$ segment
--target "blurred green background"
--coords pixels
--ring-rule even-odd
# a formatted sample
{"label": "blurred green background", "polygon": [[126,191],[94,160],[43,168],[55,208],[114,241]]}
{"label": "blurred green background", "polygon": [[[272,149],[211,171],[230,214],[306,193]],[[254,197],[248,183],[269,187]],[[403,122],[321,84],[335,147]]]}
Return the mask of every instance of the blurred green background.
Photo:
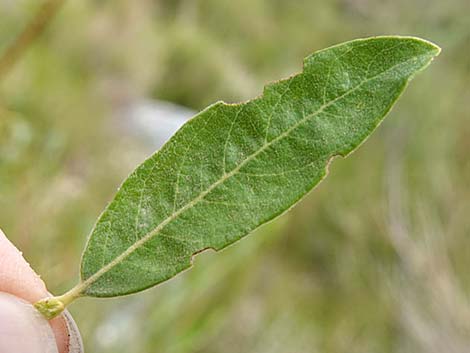
{"label": "blurred green background", "polygon": [[[152,1],[148,0],[68,1],[13,69],[0,81],[0,226],[42,276],[51,291],[58,295],[76,283],[81,250],[96,218],[129,172],[152,152],[155,145],[129,117],[129,112],[150,99],[169,101],[196,111],[217,100],[235,102],[259,95],[265,83],[300,71],[302,59],[311,52],[349,39],[382,34],[417,35],[437,43],[444,49],[437,61],[416,78],[379,130],[352,157],[332,163],[329,177],[292,211],[220,254],[208,252],[197,257],[194,267],[170,281],[138,295],[110,300],[82,299],[69,308],[81,329],[87,352],[186,353],[206,352],[332,353],[347,352],[468,352],[470,345],[470,103],[470,2],[466,0],[248,0]],[[0,1],[0,51],[8,47],[36,13],[42,2],[30,0]]]}

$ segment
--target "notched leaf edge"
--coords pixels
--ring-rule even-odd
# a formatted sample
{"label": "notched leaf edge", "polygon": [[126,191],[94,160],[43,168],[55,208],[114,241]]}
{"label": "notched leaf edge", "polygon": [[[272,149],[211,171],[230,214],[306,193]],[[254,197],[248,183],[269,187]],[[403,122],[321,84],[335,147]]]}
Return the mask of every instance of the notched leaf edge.
{"label": "notched leaf edge", "polygon": [[[204,113],[219,106],[236,107],[240,107],[249,103],[263,98],[271,89],[302,74],[305,70],[308,64],[308,60],[322,52],[337,47],[355,42],[368,41],[375,39],[405,39],[427,44],[434,50],[433,55],[425,55],[430,57],[428,63],[408,77],[397,97],[398,97],[408,84],[411,79],[419,72],[423,70],[429,65],[433,58],[439,54],[440,48],[434,44],[428,41],[419,38],[407,36],[379,36],[354,40],[316,51],[303,60],[302,71],[291,75],[285,78],[269,83],[265,85],[261,94],[254,98],[245,101],[234,103],[227,103],[223,101],[216,102],[200,112],[191,119],[181,128],[177,131],[173,137],[176,137],[183,130],[184,126],[200,118],[204,117]],[[367,136],[355,146],[353,146],[348,150],[337,153],[329,157],[325,165],[323,172],[318,180],[313,181],[312,185],[308,193],[312,191],[328,174],[330,165],[333,159],[338,156],[346,157],[362,145],[367,140]],[[217,252],[222,250],[227,247],[238,242],[242,237],[218,249],[210,246],[195,252],[189,256],[188,266],[178,272],[184,271],[192,267],[194,259],[198,254],[210,249]],[[301,195],[290,207],[274,215],[262,224],[255,228],[253,231],[270,222],[287,212],[305,195]],[[87,284],[87,287],[91,286],[97,279],[91,282],[86,283],[93,275],[88,277],[87,279],[83,279],[83,272],[79,271],[81,280],[78,286]],[[97,223],[100,221],[102,215],[108,210],[109,206],[115,198],[108,204],[98,219],[90,235],[92,235]],[[373,131],[382,122],[381,118],[376,125],[370,130]],[[393,108],[393,101],[383,117]],[[86,293],[86,288],[82,288],[79,294]],[[121,295],[133,294],[136,291],[130,291]],[[82,259],[88,246],[88,241],[82,256]],[[152,287],[157,283],[141,289],[142,290]],[[124,186],[125,182],[118,188],[118,192]],[[143,163],[152,158],[154,154],[149,157]],[[136,172],[135,169],[126,180]],[[164,149],[168,142],[161,148]]]}

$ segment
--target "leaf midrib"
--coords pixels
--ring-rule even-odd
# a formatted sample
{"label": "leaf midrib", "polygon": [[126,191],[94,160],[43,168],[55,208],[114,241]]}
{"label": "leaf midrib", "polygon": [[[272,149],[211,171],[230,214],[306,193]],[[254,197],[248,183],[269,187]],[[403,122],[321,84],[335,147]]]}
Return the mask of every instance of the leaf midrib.
{"label": "leaf midrib", "polygon": [[[123,261],[134,252],[155,236],[167,225],[178,217],[187,210],[193,207],[202,200],[207,195],[218,186],[239,172],[241,168],[275,143],[289,135],[293,131],[307,121],[321,113],[327,108],[343,98],[354,92],[367,83],[391,71],[400,66],[408,63],[419,57],[428,56],[423,54],[409,59],[394,65],[387,69],[373,76],[366,79],[347,91],[324,104],[314,112],[306,116],[290,127],[284,132],[264,145],[259,149],[244,160],[236,167],[229,172],[223,174],[221,178],[209,186],[206,190],[202,192],[192,200],[162,221],[159,225],[139,239],[139,240],[87,279],[77,286],[78,292],[82,293],[102,276],[108,272]],[[246,102],[239,104],[248,104]]]}

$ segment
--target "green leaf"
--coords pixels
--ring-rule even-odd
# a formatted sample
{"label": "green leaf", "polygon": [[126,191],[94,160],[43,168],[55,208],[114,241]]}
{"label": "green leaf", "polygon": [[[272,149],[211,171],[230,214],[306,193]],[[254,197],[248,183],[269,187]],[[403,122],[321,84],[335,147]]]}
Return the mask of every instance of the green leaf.
{"label": "green leaf", "polygon": [[128,178],[98,220],[91,234],[82,258],[80,284],[73,290],[76,295],[107,297],[128,294],[153,286],[170,278],[191,266],[191,260],[194,255],[208,248],[220,250],[242,238],[261,225],[273,219],[289,209],[325,177],[329,161],[335,156],[346,156],[363,142],[379,124],[415,73],[425,68],[441,49],[428,42],[417,38],[390,36],[351,41],[317,52],[305,59],[303,73],[266,86],[262,96],[241,104],[216,103],[197,115],[180,129],[163,148],[138,167]]}

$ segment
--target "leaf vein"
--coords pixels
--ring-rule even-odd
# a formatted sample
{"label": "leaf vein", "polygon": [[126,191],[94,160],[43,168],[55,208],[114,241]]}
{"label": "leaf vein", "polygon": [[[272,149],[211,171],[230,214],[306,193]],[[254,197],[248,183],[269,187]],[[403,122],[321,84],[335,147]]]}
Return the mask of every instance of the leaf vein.
{"label": "leaf vein", "polygon": [[[292,126],[276,137],[268,142],[255,152],[250,155],[238,164],[234,169],[227,173],[225,173],[205,190],[165,219],[162,222],[119,255],[80,284],[79,286],[80,292],[92,284],[105,274],[121,263],[134,252],[155,236],[159,234],[168,224],[178,218],[181,214],[195,206],[209,194],[213,190],[240,171],[243,166],[255,159],[275,143],[289,135],[294,130],[309,120],[322,112],[327,108],[360,88],[367,83],[395,69],[416,59],[415,57],[396,64],[371,77],[366,78],[355,86],[321,106],[314,112],[309,115],[305,116]],[[246,105],[243,105],[239,111],[240,112]],[[226,141],[227,146],[229,135]]]}

